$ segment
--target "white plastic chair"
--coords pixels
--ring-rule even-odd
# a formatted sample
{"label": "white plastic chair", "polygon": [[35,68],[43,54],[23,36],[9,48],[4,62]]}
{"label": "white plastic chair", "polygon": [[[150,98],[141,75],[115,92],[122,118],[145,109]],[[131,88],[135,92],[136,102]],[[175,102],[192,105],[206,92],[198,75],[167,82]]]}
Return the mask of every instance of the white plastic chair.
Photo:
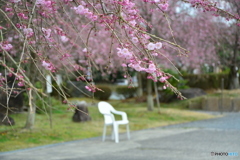
{"label": "white plastic chair", "polygon": [[[126,125],[127,135],[128,139],[130,139],[129,122],[127,118],[127,114],[124,112],[115,110],[109,103],[103,101],[98,103],[98,108],[101,114],[103,114],[104,118],[103,139],[102,137],[102,140],[105,141],[106,133],[106,127],[108,126],[112,126],[112,139],[115,139],[115,142],[118,143],[119,141],[118,126],[121,125]],[[122,117],[122,120],[116,121],[114,115],[114,114],[123,116]]]}

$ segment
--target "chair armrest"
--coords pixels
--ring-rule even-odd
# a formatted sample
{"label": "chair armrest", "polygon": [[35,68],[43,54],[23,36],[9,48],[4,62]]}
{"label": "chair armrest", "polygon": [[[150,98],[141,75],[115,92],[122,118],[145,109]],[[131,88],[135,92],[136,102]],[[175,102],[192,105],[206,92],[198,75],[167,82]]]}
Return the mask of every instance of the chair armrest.
{"label": "chair armrest", "polygon": [[105,113],[101,113],[105,116],[107,116],[111,117],[111,118],[114,123],[115,119],[114,115],[110,113],[110,114]]}
{"label": "chair armrest", "polygon": [[121,111],[113,110],[115,111],[110,111],[113,113],[117,115],[121,115],[122,116],[122,120],[128,120],[127,115],[125,112]]}

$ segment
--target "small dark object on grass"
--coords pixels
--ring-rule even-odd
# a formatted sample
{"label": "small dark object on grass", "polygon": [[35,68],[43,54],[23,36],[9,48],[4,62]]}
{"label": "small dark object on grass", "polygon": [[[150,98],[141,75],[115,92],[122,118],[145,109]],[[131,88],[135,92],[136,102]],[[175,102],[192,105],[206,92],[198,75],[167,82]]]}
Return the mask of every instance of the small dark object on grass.
{"label": "small dark object on grass", "polygon": [[23,87],[19,87],[15,82],[16,78],[13,74],[12,76],[6,76],[6,83],[2,83],[3,86],[0,89],[0,113],[4,114],[4,113],[8,112],[9,113],[14,113],[22,111],[23,106],[24,102],[23,92],[25,92],[25,90]]}
{"label": "small dark object on grass", "polygon": [[145,96],[141,96],[139,97],[135,97],[135,102],[139,103],[146,102],[147,102],[147,97]]}
{"label": "small dark object on grass", "polygon": [[84,101],[80,101],[82,102],[78,102],[76,106],[75,112],[72,118],[73,121],[76,122],[82,122],[91,120],[91,118],[88,113],[87,103]]}
{"label": "small dark object on grass", "polygon": [[4,125],[9,126],[15,125],[15,123],[14,119],[8,116],[6,117],[4,114],[0,113],[0,125]]}

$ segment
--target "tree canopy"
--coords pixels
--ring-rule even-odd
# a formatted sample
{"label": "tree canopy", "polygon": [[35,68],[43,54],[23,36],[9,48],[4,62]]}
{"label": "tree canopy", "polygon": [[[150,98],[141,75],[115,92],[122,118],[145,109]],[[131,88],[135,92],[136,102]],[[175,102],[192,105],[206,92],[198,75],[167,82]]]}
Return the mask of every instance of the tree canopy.
{"label": "tree canopy", "polygon": [[[177,1],[165,0],[8,0],[6,1],[0,1],[0,40],[1,83],[3,87],[6,82],[6,76],[16,75],[16,79],[15,83],[20,87],[24,87],[38,94],[45,95],[43,91],[39,89],[35,86],[35,82],[41,80],[45,80],[45,75],[50,74],[56,81],[56,74],[60,73],[76,79],[86,82],[86,87],[89,91],[94,92],[99,89],[93,83],[93,68],[104,74],[115,72],[120,69],[124,72],[126,78],[130,76],[128,72],[129,69],[140,72],[146,72],[152,80],[164,83],[164,88],[168,87],[180,97],[182,97],[180,92],[166,80],[174,77],[168,73],[165,73],[162,68],[162,64],[176,66],[188,63],[191,65],[201,64],[208,59],[217,61],[214,53],[216,40],[212,35],[216,35],[214,24],[210,23],[213,19],[209,17],[222,17],[230,23],[232,27],[238,28],[238,33],[240,24],[239,7],[232,8],[232,6],[239,6],[239,0],[224,1],[224,0],[216,2],[211,0],[181,0]],[[198,11],[194,13],[195,15],[190,16],[182,9],[187,5]],[[59,94],[67,100],[67,98],[61,87],[57,87]],[[198,23],[194,23],[191,19],[198,19]],[[184,57],[192,57],[188,61]],[[195,56],[188,56],[192,53]],[[207,17],[203,12],[207,12]],[[229,30],[228,26],[225,31]]]}

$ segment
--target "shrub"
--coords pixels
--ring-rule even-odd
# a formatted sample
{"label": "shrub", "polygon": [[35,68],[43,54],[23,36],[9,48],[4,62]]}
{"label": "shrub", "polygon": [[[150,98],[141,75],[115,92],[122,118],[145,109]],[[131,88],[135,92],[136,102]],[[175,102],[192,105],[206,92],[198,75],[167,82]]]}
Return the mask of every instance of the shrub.
{"label": "shrub", "polygon": [[112,91],[110,87],[101,85],[99,85],[96,87],[100,89],[103,91],[98,91],[98,90],[94,93],[94,97],[100,100],[108,100],[110,98]]}
{"label": "shrub", "polygon": [[193,74],[187,74],[182,77],[185,77],[183,78],[188,80],[187,85],[189,85],[191,87],[205,89],[219,89],[221,88],[222,78],[224,79],[224,88],[227,88],[227,86],[229,82],[228,74],[226,73],[212,73],[210,74],[201,74],[197,75]]}
{"label": "shrub", "polygon": [[131,98],[134,97],[135,93],[136,95],[137,88],[128,88],[128,86],[121,86],[116,88],[116,91],[118,94],[122,94],[127,100],[127,98]]}

